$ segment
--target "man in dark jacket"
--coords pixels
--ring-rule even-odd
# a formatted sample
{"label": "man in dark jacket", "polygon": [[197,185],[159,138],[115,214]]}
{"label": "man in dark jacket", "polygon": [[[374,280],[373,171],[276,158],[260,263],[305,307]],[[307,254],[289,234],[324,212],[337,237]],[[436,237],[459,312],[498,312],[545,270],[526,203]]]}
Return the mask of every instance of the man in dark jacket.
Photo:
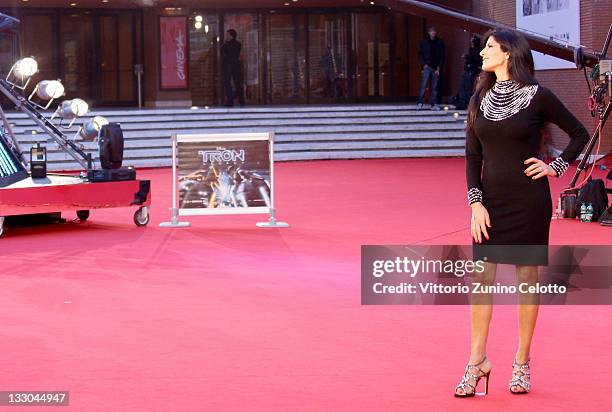
{"label": "man in dark jacket", "polygon": [[432,110],[441,110],[437,104],[437,89],[439,76],[444,62],[445,49],[442,40],[437,37],[436,29],[433,26],[428,29],[428,36],[421,42],[419,50],[419,60],[422,67],[422,78],[418,102],[418,109],[423,109],[423,100],[429,79],[431,78],[430,101]]}
{"label": "man in dark jacket", "polygon": [[[226,106],[231,107],[236,93],[238,97],[241,106],[245,105],[244,87],[242,70],[240,58],[242,44],[236,40],[237,32],[233,29],[226,31],[226,41],[221,48],[221,58],[223,78],[224,87],[227,99]],[[236,92],[232,89],[232,81],[233,81]]]}

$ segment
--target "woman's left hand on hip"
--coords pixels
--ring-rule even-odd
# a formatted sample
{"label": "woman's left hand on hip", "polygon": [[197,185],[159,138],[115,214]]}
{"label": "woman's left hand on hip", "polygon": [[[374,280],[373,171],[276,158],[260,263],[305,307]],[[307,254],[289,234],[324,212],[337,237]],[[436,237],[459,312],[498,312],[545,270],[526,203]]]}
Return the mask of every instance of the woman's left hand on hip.
{"label": "woman's left hand on hip", "polygon": [[553,168],[541,160],[533,157],[524,161],[524,164],[529,165],[524,172],[527,176],[531,176],[533,180],[546,176],[556,176],[556,173]]}

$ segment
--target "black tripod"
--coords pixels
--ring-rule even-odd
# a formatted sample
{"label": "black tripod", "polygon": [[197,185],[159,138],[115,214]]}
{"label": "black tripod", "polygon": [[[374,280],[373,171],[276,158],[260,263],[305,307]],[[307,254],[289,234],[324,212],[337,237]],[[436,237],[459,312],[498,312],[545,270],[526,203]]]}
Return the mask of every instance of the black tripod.
{"label": "black tripod", "polygon": [[[608,67],[606,72],[600,74],[603,78],[604,82],[593,90],[592,97],[595,101],[597,105],[593,113],[594,116],[598,116],[599,120],[597,127],[586,146],[583,156],[569,185],[561,194],[561,209],[563,218],[572,218],[576,217],[576,202],[579,189],[576,184],[582,172],[592,166],[592,164],[587,164],[597,141],[601,138],[600,134],[603,129],[612,109],[612,73]],[[606,59],[607,52],[612,36],[612,25],[611,25],[605,42],[602,51],[598,57],[601,60]],[[584,63],[580,49],[575,52],[575,59],[577,67],[584,69]],[[608,94],[608,101],[605,105],[605,95]],[[605,192],[612,193],[612,189],[608,188]]]}

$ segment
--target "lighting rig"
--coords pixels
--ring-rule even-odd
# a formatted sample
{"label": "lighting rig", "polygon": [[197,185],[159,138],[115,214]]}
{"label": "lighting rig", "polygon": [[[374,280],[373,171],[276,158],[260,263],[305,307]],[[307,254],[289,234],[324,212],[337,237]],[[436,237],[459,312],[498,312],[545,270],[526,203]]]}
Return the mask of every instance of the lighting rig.
{"label": "lighting rig", "polygon": [[[5,218],[45,215],[57,217],[62,210],[75,210],[80,221],[88,220],[90,209],[125,207],[137,207],[133,222],[138,226],[144,226],[149,222],[150,180],[136,180],[136,170],[131,167],[121,167],[123,159],[123,133],[119,124],[110,122],[102,116],[96,116],[84,122],[74,130],[75,123],[89,113],[89,104],[80,97],[61,101],[65,94],[65,88],[60,80],[46,79],[38,82],[28,94],[30,83],[39,70],[35,57],[24,57],[13,64],[6,77],[0,79],[0,90],[20,111],[24,113],[66,153],[72,157],[84,170],[80,175],[47,174],[47,150],[39,142],[30,149],[30,161],[26,160],[4,112],[0,106],[0,237],[4,232]],[[100,169],[94,169],[92,155],[86,152],[80,142],[90,142],[99,140]],[[0,33],[10,30],[14,31],[19,23],[17,19],[0,13]]]}
{"label": "lighting rig", "polygon": [[[84,100],[77,98],[70,100],[65,100],[60,103],[51,117],[47,118],[42,111],[51,107],[52,103],[64,95],[64,87],[59,80],[43,80],[38,83],[28,97],[23,96],[20,91],[25,91],[32,78],[38,71],[38,65],[35,59],[30,56],[17,61],[12,67],[5,79],[0,79],[0,90],[16,107],[27,115],[58,144],[59,148],[68,154],[85,169],[92,169],[93,163],[91,155],[85,152],[74,140],[67,137],[62,130],[69,130],[78,118],[86,115],[89,111],[89,106]],[[105,118],[95,124],[108,124]],[[75,135],[79,137],[82,125]],[[87,122],[87,129],[93,129]],[[47,101],[46,105],[40,102]]]}

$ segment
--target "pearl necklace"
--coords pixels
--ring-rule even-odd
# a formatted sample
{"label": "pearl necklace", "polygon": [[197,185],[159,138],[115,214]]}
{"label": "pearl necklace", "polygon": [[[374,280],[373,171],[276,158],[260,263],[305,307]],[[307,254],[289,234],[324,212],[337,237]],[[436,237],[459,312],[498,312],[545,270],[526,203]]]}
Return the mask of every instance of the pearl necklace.
{"label": "pearl necklace", "polygon": [[488,90],[481,103],[480,108],[483,112],[485,118],[494,121],[500,121],[509,118],[524,108],[528,107],[533,97],[536,93],[538,89],[538,85],[530,85],[522,87],[516,82],[512,80],[497,81],[492,88]]}

